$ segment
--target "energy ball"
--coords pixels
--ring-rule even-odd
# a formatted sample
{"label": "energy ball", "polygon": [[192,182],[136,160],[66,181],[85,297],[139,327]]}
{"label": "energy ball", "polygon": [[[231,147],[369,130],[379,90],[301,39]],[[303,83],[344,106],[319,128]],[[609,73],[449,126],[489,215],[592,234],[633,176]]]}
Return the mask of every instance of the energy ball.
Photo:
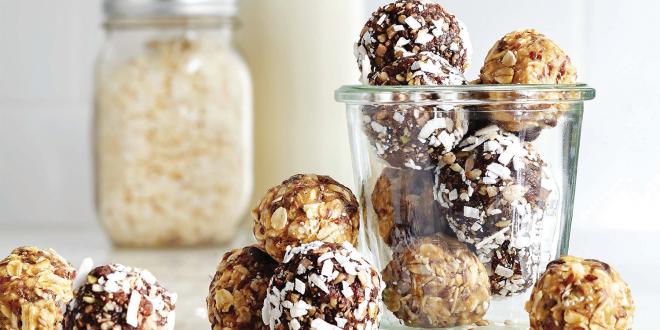
{"label": "energy ball", "polygon": [[549,264],[545,272],[536,284],[525,307],[530,316],[530,329],[534,330],[587,329],[601,329],[624,330],[632,329],[632,322],[634,311],[634,305],[629,286],[622,280],[617,272],[607,264],[601,261],[570,256],[563,256]]}
{"label": "energy ball", "polygon": [[460,142],[468,128],[468,112],[452,107],[424,106],[400,104],[402,105],[388,105],[366,106],[363,110],[363,116],[364,131],[374,147],[377,155],[393,167],[420,170],[434,169],[438,156],[450,151]]}
{"label": "energy ball", "polygon": [[462,243],[450,238],[439,236],[417,238],[409,244],[401,244],[390,262],[383,271],[383,278],[387,286],[383,294],[385,304],[391,312],[408,326],[428,328],[460,326],[480,322],[488,310],[490,303],[490,286],[486,270],[473,253]]}
{"label": "energy ball", "polygon": [[[480,79],[482,84],[575,84],[577,77],[576,70],[568,56],[558,45],[544,35],[533,29],[510,32],[493,45],[486,58],[484,65],[481,70]],[[531,142],[539,133],[542,128],[556,126],[559,118],[563,112],[567,110],[568,105],[560,104],[549,99],[548,103],[525,105],[516,104],[484,107],[492,111],[491,118],[503,128],[513,132],[522,132],[531,131],[526,134]],[[551,97],[559,97],[555,94],[547,94]]]}
{"label": "energy ball", "polygon": [[297,247],[288,250],[282,264],[277,268],[269,286],[262,314],[264,323],[272,329],[282,330],[315,329],[321,330],[350,329],[378,330],[381,313],[380,304],[381,303],[383,283],[375,267],[371,264],[347,242],[341,244],[325,243],[317,241]]}
{"label": "energy ball", "polygon": [[277,263],[266,253],[254,246],[249,246],[241,249],[236,249],[225,254],[217,269],[216,273],[210,286],[210,291],[207,301],[209,318],[213,330],[240,330],[269,329],[263,323],[258,311],[262,310],[267,288]]}
{"label": "energy ball", "polygon": [[383,240],[389,247],[417,236],[425,236],[444,231],[447,227],[443,210],[433,196],[434,178],[434,171],[420,171],[407,169],[385,168],[376,182],[371,197],[372,203],[376,216],[378,231]]}
{"label": "energy ball", "polygon": [[398,59],[392,63],[387,65],[380,70],[375,72],[370,75],[369,80],[369,85],[466,85],[467,82],[461,71],[452,66],[447,60],[440,56],[429,52],[422,52],[418,54]]}
{"label": "energy ball", "polygon": [[71,265],[53,250],[49,249],[44,250],[33,247],[20,247],[13,250],[10,255],[0,262],[0,329],[7,330],[32,329],[55,329],[59,328],[63,319],[63,310],[68,302],[73,298],[73,282],[76,276],[76,271]]}
{"label": "energy ball", "polygon": [[493,293],[506,296],[524,291],[533,284],[540,257],[540,238],[543,228],[542,222],[547,198],[549,194],[548,188],[543,186],[543,160],[530,143],[523,142],[513,134],[503,131],[497,125],[491,125],[480,130],[463,141],[456,152],[444,155],[442,159],[443,163],[437,167],[435,195],[441,206],[446,209],[447,221],[459,240],[470,245],[475,251],[490,273]]}
{"label": "energy ball", "polygon": [[252,212],[254,220],[254,233],[256,238],[268,253],[278,261],[282,260],[288,246],[295,246],[316,241],[339,243],[348,242],[356,245],[359,226],[359,216],[357,199],[349,189],[328,176],[309,174],[297,174],[286,180],[279,185],[269,189],[259,204]]}
{"label": "energy ball", "polygon": [[81,287],[76,290],[75,297],[67,306],[63,328],[65,330],[102,329],[118,329],[169,330],[174,329],[175,321],[175,306],[177,298],[176,294],[169,292],[159,284],[154,276],[149,271],[128,267],[118,264],[111,264],[97,267],[91,270]]}
{"label": "energy ball", "polygon": [[399,0],[382,7],[375,11],[362,29],[359,40],[355,46],[355,54],[358,60],[359,67],[365,78],[370,73],[380,71],[386,66],[403,57],[407,57],[426,51],[437,54],[446,59],[450,65],[462,72],[469,66],[470,58],[472,51],[469,35],[465,26],[453,15],[449,13],[439,4],[424,0]]}

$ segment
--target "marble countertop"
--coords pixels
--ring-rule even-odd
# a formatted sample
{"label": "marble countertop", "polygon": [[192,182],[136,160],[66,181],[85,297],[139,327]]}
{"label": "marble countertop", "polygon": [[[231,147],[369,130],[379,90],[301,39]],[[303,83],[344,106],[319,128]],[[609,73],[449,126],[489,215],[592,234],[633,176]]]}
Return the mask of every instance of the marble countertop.
{"label": "marble countertop", "polygon": [[[98,227],[91,225],[85,228],[17,227],[0,229],[0,254],[5,255],[14,247],[22,245],[30,245],[53,248],[75,265],[87,257],[92,257],[96,263],[116,262],[151,270],[162,283],[170,290],[178,293],[179,299],[177,306],[177,330],[197,330],[210,328],[206,315],[205,301],[209,285],[217,264],[222,255],[231,248],[250,244],[253,239],[247,228],[232,242],[225,246],[195,249],[173,249],[159,250],[117,249],[112,246]],[[635,329],[655,329],[660,322],[660,282],[657,278],[660,273],[660,258],[655,247],[659,233],[625,233],[617,231],[587,232],[576,230],[573,235],[571,253],[582,256],[602,259],[612,264],[622,275],[631,286],[637,307],[635,325]]]}

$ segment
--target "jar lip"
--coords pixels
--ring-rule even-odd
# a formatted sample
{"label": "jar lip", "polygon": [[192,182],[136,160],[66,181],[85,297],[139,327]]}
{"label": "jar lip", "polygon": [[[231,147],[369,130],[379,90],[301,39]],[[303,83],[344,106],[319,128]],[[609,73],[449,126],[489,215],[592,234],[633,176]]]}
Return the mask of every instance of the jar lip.
{"label": "jar lip", "polygon": [[231,17],[235,16],[237,12],[235,0],[104,0],[103,5],[103,9],[107,19],[130,18],[197,17]]}
{"label": "jar lip", "polygon": [[493,84],[446,86],[382,86],[360,85],[344,85],[335,91],[335,99],[340,102],[351,104],[394,104],[441,103],[470,105],[508,103],[524,104],[575,103],[591,100],[595,98],[595,89],[584,83],[558,84],[554,85],[532,84]]}

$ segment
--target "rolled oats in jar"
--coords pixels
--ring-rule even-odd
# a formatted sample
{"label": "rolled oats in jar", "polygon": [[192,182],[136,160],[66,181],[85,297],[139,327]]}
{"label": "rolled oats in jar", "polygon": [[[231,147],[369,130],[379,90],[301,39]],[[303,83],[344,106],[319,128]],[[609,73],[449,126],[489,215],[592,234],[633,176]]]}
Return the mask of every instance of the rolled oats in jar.
{"label": "rolled oats in jar", "polygon": [[107,37],[97,63],[95,106],[95,154],[97,209],[100,220],[115,244],[126,246],[184,246],[220,243],[230,240],[234,235],[239,222],[246,213],[252,184],[252,135],[251,84],[248,71],[242,59],[231,45],[233,1],[193,1],[187,0],[163,1],[107,0],[105,4]]}

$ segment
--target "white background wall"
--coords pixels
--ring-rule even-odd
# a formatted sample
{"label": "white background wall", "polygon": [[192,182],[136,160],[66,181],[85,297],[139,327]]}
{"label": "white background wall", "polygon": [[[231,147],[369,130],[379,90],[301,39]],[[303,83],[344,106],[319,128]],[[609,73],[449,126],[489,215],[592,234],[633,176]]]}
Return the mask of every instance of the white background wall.
{"label": "white background wall", "polygon": [[[540,1],[506,0],[493,1],[473,0],[445,0],[444,4],[468,25],[475,48],[474,66],[468,73],[470,78],[476,77],[480,62],[493,42],[505,33],[518,28],[535,27],[557,41],[571,56],[578,68],[581,80],[594,86],[598,92],[597,99],[586,106],[574,220],[573,253],[605,259],[616,265],[631,282],[638,300],[647,302],[640,316],[641,322],[659,318],[652,313],[660,288],[652,270],[638,269],[639,265],[647,265],[660,272],[660,262],[654,248],[660,229],[660,149],[657,136],[660,131],[660,107],[658,103],[657,80],[660,75],[660,47],[658,41],[660,3],[656,1],[574,0]],[[100,0],[0,0],[0,241],[5,226],[70,224],[91,226],[95,221],[93,209],[90,132],[92,67],[95,54],[102,42]],[[365,1],[365,8],[372,8],[383,1]]]}

